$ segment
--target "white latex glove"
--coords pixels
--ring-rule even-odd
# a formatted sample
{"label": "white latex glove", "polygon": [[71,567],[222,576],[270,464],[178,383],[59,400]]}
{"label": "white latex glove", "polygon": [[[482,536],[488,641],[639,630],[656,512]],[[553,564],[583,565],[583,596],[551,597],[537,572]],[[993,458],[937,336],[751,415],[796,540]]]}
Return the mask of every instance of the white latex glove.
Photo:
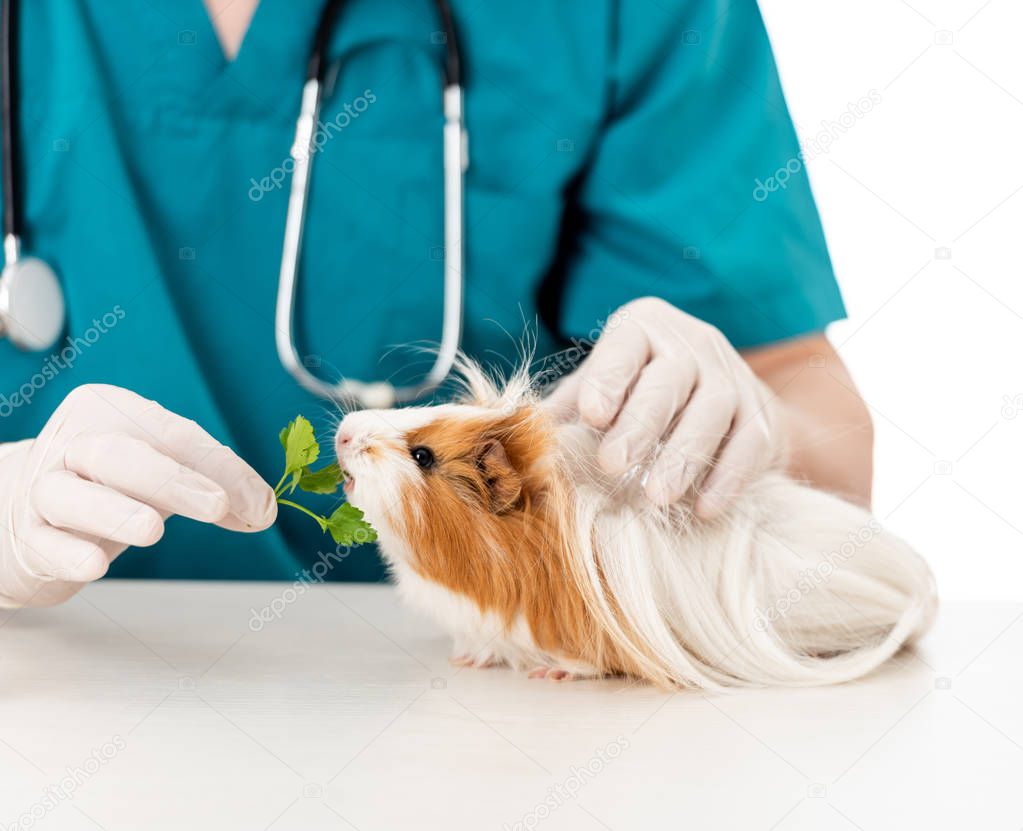
{"label": "white latex glove", "polygon": [[644,491],[655,504],[676,503],[695,485],[697,514],[707,517],[718,515],[732,503],[746,482],[781,460],[784,444],[771,401],[775,396],[756,376],[719,330],[657,298],[643,298],[625,305],[609,318],[602,334],[582,365],[559,384],[547,402],[563,417],[576,417],[605,433],[599,449],[599,462],[607,474],[618,475],[651,460]]}
{"label": "white latex glove", "polygon": [[165,517],[177,514],[237,531],[261,531],[276,519],[276,501],[271,487],[231,450],[216,441],[197,425],[126,389],[103,385],[84,385],[73,390],[56,409],[37,438],[0,447],[0,607],[55,605],[73,595],[84,583],[103,577],[110,562],[129,546],[151,546],[162,537]]}

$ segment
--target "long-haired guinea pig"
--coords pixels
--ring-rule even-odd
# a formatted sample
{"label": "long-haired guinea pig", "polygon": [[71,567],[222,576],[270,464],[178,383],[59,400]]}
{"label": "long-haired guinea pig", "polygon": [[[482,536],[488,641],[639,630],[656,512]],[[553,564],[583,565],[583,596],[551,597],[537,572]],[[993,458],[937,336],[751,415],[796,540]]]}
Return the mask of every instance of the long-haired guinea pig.
{"label": "long-haired guinea pig", "polygon": [[928,627],[937,602],[927,564],[862,509],[771,471],[749,485],[731,510],[713,522],[696,518],[687,502],[667,509],[650,506],[635,480],[606,477],[595,462],[600,435],[578,423],[561,424],[544,408],[524,372],[498,383],[467,361],[462,367],[465,392],[457,403],[429,407],[352,412],[341,421],[335,442],[340,463],[351,475],[345,487],[350,502],[363,510],[378,532],[381,549],[403,597],[432,616],[454,637],[454,661],[473,666],[507,665],[554,679],[624,675],[667,687],[686,686],[712,689],[740,685],[810,685],[846,681],[873,670]]}

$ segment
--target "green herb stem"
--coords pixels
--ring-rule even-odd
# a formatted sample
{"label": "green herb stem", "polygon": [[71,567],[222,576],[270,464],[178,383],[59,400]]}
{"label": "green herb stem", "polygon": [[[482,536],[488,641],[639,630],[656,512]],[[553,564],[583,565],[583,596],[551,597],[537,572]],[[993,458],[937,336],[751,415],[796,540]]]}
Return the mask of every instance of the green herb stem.
{"label": "green herb stem", "polygon": [[295,508],[313,518],[320,525],[321,530],[325,530],[326,525],[326,521],[324,517],[318,515],[299,504],[287,499],[278,498],[278,504],[284,505]]}
{"label": "green herb stem", "polygon": [[275,496],[279,497],[283,490],[284,483],[288,479],[289,475],[286,471],[274,489]]}

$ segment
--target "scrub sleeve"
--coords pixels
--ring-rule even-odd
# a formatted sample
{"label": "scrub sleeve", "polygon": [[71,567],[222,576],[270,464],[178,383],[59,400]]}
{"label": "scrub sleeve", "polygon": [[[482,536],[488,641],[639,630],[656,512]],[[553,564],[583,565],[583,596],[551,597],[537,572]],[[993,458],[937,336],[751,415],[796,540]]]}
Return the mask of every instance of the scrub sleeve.
{"label": "scrub sleeve", "polygon": [[[581,338],[616,307],[640,296],[655,295],[718,327],[737,348],[751,347],[817,331],[845,314],[797,140],[781,88],[768,37],[755,1],[671,3],[672,12],[647,0],[622,0],[609,80],[612,96],[606,127],[580,189],[578,208],[582,216],[578,254],[568,270],[560,322],[564,334]],[[785,166],[801,170],[769,192],[763,183]]]}

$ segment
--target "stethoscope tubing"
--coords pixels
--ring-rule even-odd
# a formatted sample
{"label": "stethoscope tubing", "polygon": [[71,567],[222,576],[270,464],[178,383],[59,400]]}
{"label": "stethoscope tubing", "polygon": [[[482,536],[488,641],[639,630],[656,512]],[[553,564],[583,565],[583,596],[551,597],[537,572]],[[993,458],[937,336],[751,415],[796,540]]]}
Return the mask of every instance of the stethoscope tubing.
{"label": "stethoscope tubing", "polygon": [[[327,69],[326,52],[343,4],[341,0],[325,0],[311,47],[291,152],[294,162],[285,225],[275,317],[275,344],[282,365],[301,387],[316,395],[351,406],[387,407],[420,399],[441,385],[456,364],[461,337],[464,300],[464,178],[468,163],[468,139],[465,127],[461,58],[449,1],[435,0],[441,22],[446,52],[443,68],[444,299],[441,341],[432,367],[420,383],[398,388],[386,381],[364,383],[351,378],[332,385],[315,375],[300,358],[294,335],[295,303],[311,177],[315,133]],[[2,110],[2,169],[4,224],[4,267],[0,283],[0,336],[7,335],[21,349],[44,349],[55,341],[64,326],[64,295],[52,267],[36,257],[21,258],[22,203],[18,173],[21,161],[19,153],[18,0],[0,0],[0,106]]]}
{"label": "stethoscope tubing", "polygon": [[438,388],[448,377],[457,360],[461,340],[464,299],[464,178],[468,165],[468,139],[464,118],[464,97],[461,79],[461,59],[448,0],[436,0],[447,50],[443,73],[444,293],[442,337],[432,367],[420,384],[396,387],[386,381],[364,382],[349,378],[333,384],[317,376],[300,356],[294,337],[295,302],[311,176],[315,130],[318,119],[326,71],[325,52],[340,11],[341,0],[329,0],[321,15],[309,61],[291,154],[294,162],[286,218],[275,315],[275,342],[281,364],[302,388],[320,397],[338,402],[343,406],[362,406],[380,408],[417,401]]}
{"label": "stethoscope tubing", "polygon": [[0,11],[0,48],[4,49],[0,63],[0,97],[2,101],[2,150],[3,156],[2,175],[4,220],[3,225],[5,256],[5,263],[9,264],[16,261],[19,254],[20,224],[20,193],[17,172],[20,166],[19,147],[16,137],[20,128],[19,86],[18,79],[18,3],[14,0],[2,0]]}
{"label": "stethoscope tubing", "polygon": [[54,345],[65,328],[65,304],[60,282],[51,265],[36,257],[22,257],[21,236],[23,225],[20,145],[20,101],[18,36],[19,6],[17,0],[1,0],[0,13],[0,103],[2,155],[3,221],[3,268],[0,272],[0,337],[7,337],[18,350],[41,351]]}

